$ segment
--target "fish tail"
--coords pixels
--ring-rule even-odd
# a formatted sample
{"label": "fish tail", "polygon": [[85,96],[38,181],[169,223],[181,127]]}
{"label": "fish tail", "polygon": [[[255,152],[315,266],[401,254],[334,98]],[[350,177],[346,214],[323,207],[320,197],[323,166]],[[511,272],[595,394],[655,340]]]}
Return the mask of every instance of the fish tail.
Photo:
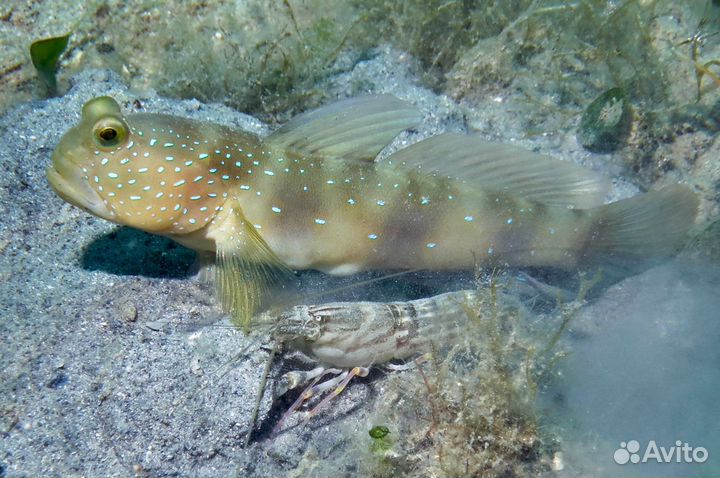
{"label": "fish tail", "polygon": [[684,243],[697,215],[699,202],[696,194],[687,187],[676,185],[593,209],[591,213],[595,218],[580,258],[583,265],[607,267],[630,273],[663,261],[674,255]]}

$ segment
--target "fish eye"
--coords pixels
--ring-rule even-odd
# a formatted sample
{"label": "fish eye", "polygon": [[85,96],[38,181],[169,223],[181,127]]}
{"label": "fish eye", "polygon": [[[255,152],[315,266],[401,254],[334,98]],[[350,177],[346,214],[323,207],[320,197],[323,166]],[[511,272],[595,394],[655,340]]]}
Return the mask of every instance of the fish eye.
{"label": "fish eye", "polygon": [[99,138],[107,142],[109,142],[113,140],[117,137],[117,130],[113,128],[108,126],[101,129],[98,133]]}
{"label": "fish eye", "polygon": [[127,134],[127,128],[123,122],[116,118],[106,118],[97,122],[94,129],[94,136],[96,141],[101,147],[106,148],[114,147],[121,143],[125,138]]}

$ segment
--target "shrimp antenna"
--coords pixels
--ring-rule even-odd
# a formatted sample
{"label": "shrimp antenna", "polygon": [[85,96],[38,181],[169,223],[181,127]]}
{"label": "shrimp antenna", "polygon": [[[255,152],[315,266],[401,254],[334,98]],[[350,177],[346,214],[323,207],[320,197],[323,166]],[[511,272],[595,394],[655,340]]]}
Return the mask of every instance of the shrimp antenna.
{"label": "shrimp antenna", "polygon": [[265,365],[262,375],[251,416],[248,431],[244,443],[244,447],[248,446],[250,442],[255,426],[256,421],[261,403],[265,390],[268,376],[275,357],[281,346],[281,341],[276,340],[273,345]]}
{"label": "shrimp antenna", "polygon": [[[297,305],[298,300],[302,299],[305,302],[310,301],[333,294],[345,291],[375,283],[403,276],[409,274],[421,271],[421,268],[417,268],[399,271],[389,274],[352,283],[311,293],[296,292],[283,300],[276,303],[269,309],[256,316],[253,325],[265,324],[267,318],[276,315],[278,311]],[[271,331],[275,328],[271,326]]]}

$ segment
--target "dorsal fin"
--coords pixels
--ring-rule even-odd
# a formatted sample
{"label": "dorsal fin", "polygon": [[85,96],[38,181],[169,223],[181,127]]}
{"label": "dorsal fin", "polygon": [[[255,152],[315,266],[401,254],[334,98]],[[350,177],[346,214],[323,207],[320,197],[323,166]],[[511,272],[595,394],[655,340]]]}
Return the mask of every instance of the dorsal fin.
{"label": "dorsal fin", "polygon": [[423,140],[397,152],[387,158],[388,163],[419,169],[428,173],[435,172],[472,183],[488,190],[507,192],[527,199],[551,205],[583,209],[601,205],[609,186],[608,181],[595,173],[577,165],[525,150],[518,147],[489,142],[476,136],[446,133]]}
{"label": "dorsal fin", "polygon": [[297,116],[267,138],[273,145],[306,154],[345,159],[373,160],[382,149],[388,144],[402,131],[420,123],[421,116],[415,107],[390,95],[372,95],[343,100]]}

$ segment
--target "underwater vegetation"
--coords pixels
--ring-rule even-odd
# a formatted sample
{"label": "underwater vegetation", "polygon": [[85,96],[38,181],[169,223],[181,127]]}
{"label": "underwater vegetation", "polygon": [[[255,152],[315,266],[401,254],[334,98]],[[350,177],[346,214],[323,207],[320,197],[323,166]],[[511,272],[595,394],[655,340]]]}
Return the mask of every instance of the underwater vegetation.
{"label": "underwater vegetation", "polygon": [[[521,117],[518,138],[572,137],[583,130],[582,115],[593,111],[593,101],[616,86],[624,91],[623,112],[632,108],[631,122],[623,113],[619,140],[601,160],[622,167],[642,188],[686,181],[704,196],[704,215],[716,214],[720,177],[718,169],[718,68],[717,1],[679,2],[652,0],[551,2],[547,1],[349,1],[291,0],[268,2],[93,1],[88,3],[57,70],[59,93],[67,91],[73,72],[99,66],[116,70],[135,91],[118,100],[125,111],[139,92],[156,90],[164,96],[225,103],[276,124],[332,98],[384,91],[392,87],[369,79],[346,81],[337,79],[391,47],[408,53],[396,57],[417,75],[419,82],[468,106],[463,124],[478,129],[477,106],[492,102]],[[486,283],[479,301],[468,306],[480,311],[465,343],[434,347],[435,360],[418,368],[368,382],[379,393],[375,399],[359,402],[351,417],[335,414],[327,435],[324,428],[314,429],[313,442],[345,432],[358,449],[330,449],[345,462],[360,463],[369,475],[528,476],[562,468],[562,448],[535,406],[536,397],[552,382],[556,363],[565,356],[559,341],[572,318],[573,304],[545,313],[542,333],[522,329],[537,326],[537,316]],[[202,461],[206,470],[242,455],[267,461],[264,451],[239,452],[234,448],[243,432],[248,391],[253,389],[258,357],[247,363],[227,393],[207,392],[211,405],[201,414],[189,406],[185,421],[171,421],[161,413],[176,406],[171,390],[182,390],[202,368],[193,362],[191,374],[184,367],[185,356],[163,347],[170,337],[146,324],[176,307],[181,321],[200,312],[188,312],[191,302],[178,280],[157,289],[161,278],[182,277],[192,255],[163,240],[121,229],[107,233],[84,251],[76,241],[71,246],[80,259],[62,270],[83,269],[80,282],[70,273],[53,283],[57,295],[38,289],[38,309],[58,302],[63,343],[79,352],[51,377],[39,395],[68,393],[98,359],[71,340],[77,321],[67,319],[93,290],[94,281],[114,292],[111,298],[127,293],[133,302],[106,299],[111,333],[98,326],[99,341],[109,343],[107,357],[124,367],[101,363],[106,377],[100,416],[106,418],[106,434],[115,439],[122,464],[143,463],[149,474],[182,468],[177,463]],[[38,24],[22,20],[31,7],[10,2],[0,7],[3,26],[14,25],[29,31],[20,44],[25,55],[31,42],[67,31],[66,16],[50,2],[39,2]],[[0,109],[40,90],[30,61],[10,60],[0,54]],[[698,237],[702,256],[718,261],[717,221]],[[95,221],[66,207],[57,213],[68,234]],[[153,376],[140,386],[132,367],[152,356]],[[82,325],[86,342],[95,343],[95,315],[88,316]],[[61,437],[49,448],[38,434],[38,449],[71,454]],[[111,259],[101,256],[118,241],[131,245]],[[140,275],[129,292],[122,292],[123,274]],[[18,412],[20,426],[8,433],[16,438],[32,420]],[[159,446],[165,454],[143,459],[146,445]],[[482,134],[504,134],[502,124],[487,123]],[[43,272],[47,276],[59,254],[45,254]],[[157,423],[179,435],[168,439],[150,424]],[[366,426],[354,427],[353,416],[362,416],[371,409]],[[138,267],[123,261],[139,255],[147,264]],[[73,283],[74,302],[59,293]],[[117,352],[113,334],[123,333],[123,347]],[[219,359],[211,353],[203,366],[212,367]],[[22,406],[33,411],[35,397],[28,397]],[[175,384],[164,378],[165,367],[174,373]],[[50,14],[58,17],[55,25],[41,22]],[[65,119],[79,113],[79,107],[64,111]],[[107,456],[97,452],[95,463],[107,463]],[[127,404],[141,404],[142,413],[131,411]],[[93,399],[96,391],[74,389]],[[18,449],[36,447],[18,440]],[[287,470],[287,455],[277,459]],[[18,323],[30,315],[21,309]],[[224,349],[240,349],[236,341]],[[225,414],[211,414],[223,405]],[[309,436],[297,429],[301,441]],[[56,144],[47,143],[43,155]]]}
{"label": "underwater vegetation", "polygon": [[57,87],[56,72],[58,60],[67,47],[70,34],[36,41],[30,45],[30,52],[32,63],[37,70],[40,77],[46,85],[51,95],[57,94]]}
{"label": "underwater vegetation", "polygon": [[[588,83],[599,93],[614,85],[624,87],[632,101],[660,103],[687,97],[688,89],[677,69],[685,67],[691,75],[713,77],[714,58],[706,58],[717,26],[717,7],[710,0],[679,4],[668,0],[628,0],[620,3],[592,0],[569,2],[518,0],[504,2],[419,0],[388,2],[377,0],[353,0],[342,2],[322,0],[231,3],[219,2],[119,2],[96,0],[87,3],[65,67],[70,71],[89,66],[111,66],[134,84],[153,87],[166,96],[194,97],[204,101],[220,101],[267,120],[280,113],[283,120],[300,110],[314,106],[323,98],[323,83],[373,53],[373,49],[387,42],[417,58],[420,79],[437,90],[447,90],[457,98],[480,95],[513,84],[535,100],[543,100],[538,95],[555,95],[557,106],[586,104]],[[692,50],[685,53],[687,38],[673,40],[681,31],[671,31],[662,23],[669,17],[681,21]],[[19,8],[9,8],[9,15],[19,17]],[[541,78],[542,90],[531,84]],[[672,54],[661,52],[670,43]]]}
{"label": "underwater vegetation", "polygon": [[[53,1],[43,7],[3,6],[5,16],[26,39],[25,49],[35,40],[70,30],[74,32],[58,73],[61,93],[70,75],[84,68],[101,67],[115,69],[135,90],[154,89],[165,96],[223,103],[275,124],[338,96],[356,96],[374,88],[372,78],[341,86],[337,78],[389,46],[408,53],[403,58],[420,82],[473,108],[496,100],[502,102],[503,116],[518,115],[524,120],[520,133],[528,138],[576,130],[591,102],[612,87],[622,88],[634,115],[626,140],[619,142],[610,161],[623,168],[642,189],[686,180],[702,191],[706,216],[717,212],[715,191],[720,175],[701,154],[711,147],[712,137],[720,128],[718,65],[720,58],[720,7],[713,1],[675,2],[669,0],[579,1],[517,0],[504,2],[454,1],[306,0],[249,1],[241,4],[219,1],[194,3],[171,0],[160,2],[95,0],[84,4],[80,17],[51,16]],[[9,49],[5,76],[0,68],[0,85],[7,85],[0,105],[10,103],[13,90],[18,99],[36,90],[30,73]],[[491,124],[478,125],[473,114],[467,124],[491,135],[500,133]]]}
{"label": "underwater vegetation", "polygon": [[578,137],[579,142],[588,150],[596,152],[609,152],[617,148],[627,137],[630,132],[632,117],[632,110],[628,102],[624,90],[620,88],[612,88],[599,96],[589,105],[583,114],[579,128]]}
{"label": "underwater vegetation", "polygon": [[390,374],[383,394],[375,400],[368,422],[376,425],[357,432],[349,439],[368,449],[356,451],[362,459],[362,472],[375,477],[410,476],[484,477],[515,476],[531,476],[559,470],[563,468],[561,447],[536,406],[538,394],[552,383],[557,363],[567,354],[559,339],[583,302],[581,295],[570,303],[558,298],[558,306],[550,308],[538,319],[530,309],[507,291],[507,277],[497,270],[485,274],[477,289],[476,301],[466,304],[472,321],[465,336],[450,344],[435,344],[431,360],[410,371]]}

